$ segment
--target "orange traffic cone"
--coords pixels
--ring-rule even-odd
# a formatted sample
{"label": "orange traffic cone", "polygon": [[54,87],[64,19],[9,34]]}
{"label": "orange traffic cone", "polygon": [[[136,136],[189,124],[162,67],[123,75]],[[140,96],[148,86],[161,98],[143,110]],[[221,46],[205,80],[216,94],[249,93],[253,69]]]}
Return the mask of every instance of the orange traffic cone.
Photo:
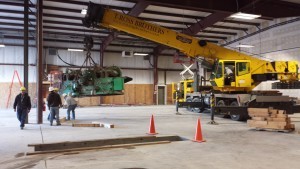
{"label": "orange traffic cone", "polygon": [[193,141],[201,143],[202,142],[204,142],[207,141],[203,139],[202,134],[201,127],[200,118],[198,118],[196,129],[195,139]]}
{"label": "orange traffic cone", "polygon": [[155,135],[159,133],[156,133],[155,128],[154,119],[153,114],[150,120],[149,133],[146,133],[150,135]]}

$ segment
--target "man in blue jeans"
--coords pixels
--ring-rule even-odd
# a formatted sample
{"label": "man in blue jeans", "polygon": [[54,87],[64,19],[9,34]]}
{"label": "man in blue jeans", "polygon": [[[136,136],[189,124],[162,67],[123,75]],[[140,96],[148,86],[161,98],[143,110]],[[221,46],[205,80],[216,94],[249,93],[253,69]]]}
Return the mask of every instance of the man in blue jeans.
{"label": "man in blue jeans", "polygon": [[48,106],[51,115],[50,116],[50,126],[52,126],[53,122],[53,118],[56,117],[56,122],[57,126],[62,125],[60,124],[59,115],[59,109],[62,105],[62,102],[59,94],[55,92],[53,87],[49,87],[49,90],[50,92],[47,98]]}
{"label": "man in blue jeans", "polygon": [[70,113],[72,110],[72,120],[75,120],[75,108],[77,107],[77,103],[73,97],[72,97],[70,93],[68,95],[64,93],[63,96],[67,105],[67,120],[70,120]]}
{"label": "man in blue jeans", "polygon": [[30,98],[26,92],[26,88],[25,87],[21,87],[20,89],[21,93],[16,96],[13,106],[14,110],[15,113],[17,108],[17,117],[20,122],[20,127],[22,131],[25,125],[25,122],[27,115],[30,111],[31,107],[31,102]]}

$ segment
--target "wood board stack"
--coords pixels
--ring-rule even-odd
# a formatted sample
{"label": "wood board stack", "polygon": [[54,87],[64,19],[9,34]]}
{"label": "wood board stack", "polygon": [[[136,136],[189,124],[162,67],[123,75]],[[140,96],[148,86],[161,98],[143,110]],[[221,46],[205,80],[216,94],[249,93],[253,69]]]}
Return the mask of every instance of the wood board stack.
{"label": "wood board stack", "polygon": [[291,131],[295,130],[295,125],[291,124],[291,120],[286,113],[285,110],[281,110],[275,109],[271,108],[248,108],[248,113],[252,120],[248,120],[247,123],[249,127],[253,127],[257,129],[265,129],[279,131]]}

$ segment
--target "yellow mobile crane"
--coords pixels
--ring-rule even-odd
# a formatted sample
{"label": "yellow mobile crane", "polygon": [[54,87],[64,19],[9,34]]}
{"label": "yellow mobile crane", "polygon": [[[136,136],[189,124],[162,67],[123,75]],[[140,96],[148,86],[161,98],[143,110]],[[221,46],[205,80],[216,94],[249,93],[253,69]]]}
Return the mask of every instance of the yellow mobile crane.
{"label": "yellow mobile crane", "polygon": [[85,17],[82,22],[86,27],[114,29],[138,36],[176,49],[190,57],[195,58],[203,58],[214,62],[213,72],[210,78],[210,82],[212,86],[216,102],[215,114],[229,114],[235,120],[241,120],[247,117],[247,107],[267,107],[271,106],[280,109],[284,109],[291,114],[300,111],[300,109],[290,97],[284,96],[280,93],[267,91],[253,91],[254,88],[263,81],[274,80],[280,80],[272,87],[281,88],[289,86],[289,88],[300,88],[298,68],[298,63],[295,61],[275,61],[271,62],[257,58],[204,41],[160,26],[155,24],[149,23],[131,16],[106,8],[101,5],[90,3]]}

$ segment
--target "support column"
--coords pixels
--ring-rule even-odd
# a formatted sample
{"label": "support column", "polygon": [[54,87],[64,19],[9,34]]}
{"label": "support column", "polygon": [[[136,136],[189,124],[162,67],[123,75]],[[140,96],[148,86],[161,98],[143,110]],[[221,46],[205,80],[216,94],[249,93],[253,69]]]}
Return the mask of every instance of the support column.
{"label": "support column", "polygon": [[36,71],[38,72],[37,75],[37,118],[37,122],[38,124],[42,124],[43,122],[43,106],[44,106],[42,94],[42,89],[43,71],[44,73],[43,66],[43,23],[43,0],[38,0],[37,11],[37,31],[36,29],[37,37],[36,41],[37,43],[37,60]]}
{"label": "support column", "polygon": [[[24,65],[23,70],[24,86],[27,90],[27,91],[29,95],[28,82],[28,56],[29,40],[28,36],[29,26],[28,27],[29,23],[29,0],[24,0],[24,51],[23,49],[24,55]],[[25,122],[25,124],[28,124],[28,117],[27,115]]]}
{"label": "support column", "polygon": [[24,86],[27,90],[27,92],[29,91],[28,88],[28,46],[29,48],[28,39],[29,41],[28,37],[28,33],[29,25],[28,27],[29,23],[28,24],[29,20],[29,4],[28,0],[25,0],[24,3],[24,73],[23,71],[24,79]]}

